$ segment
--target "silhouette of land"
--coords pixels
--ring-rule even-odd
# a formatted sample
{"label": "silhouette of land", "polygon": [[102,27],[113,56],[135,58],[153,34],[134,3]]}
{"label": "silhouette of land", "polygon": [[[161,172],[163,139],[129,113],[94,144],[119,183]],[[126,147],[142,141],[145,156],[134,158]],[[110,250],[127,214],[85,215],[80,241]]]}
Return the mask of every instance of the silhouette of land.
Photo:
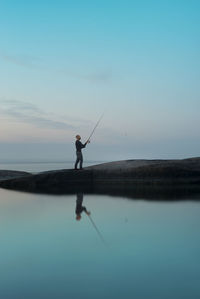
{"label": "silhouette of land", "polygon": [[200,157],[180,160],[128,160],[106,163],[87,167],[83,170],[79,170],[67,169],[43,172],[38,174],[33,174],[23,173],[21,177],[6,179],[0,182],[0,187],[16,190],[31,192],[63,194],[80,192],[91,193],[104,193],[114,195],[121,195],[125,194],[129,197],[149,198],[164,197],[178,198],[179,196],[183,197],[189,194],[200,194]]}
{"label": "silhouette of land", "polygon": [[16,178],[23,177],[29,175],[30,175],[30,173],[22,171],[8,170],[0,170],[0,181],[11,179]]}

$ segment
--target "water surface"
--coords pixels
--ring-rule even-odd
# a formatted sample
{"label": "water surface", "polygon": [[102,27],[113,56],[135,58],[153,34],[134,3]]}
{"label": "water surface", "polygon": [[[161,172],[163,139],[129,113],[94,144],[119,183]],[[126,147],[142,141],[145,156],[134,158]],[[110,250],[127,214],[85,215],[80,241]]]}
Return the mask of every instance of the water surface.
{"label": "water surface", "polygon": [[80,221],[76,221],[76,203],[77,195],[53,196],[17,192],[0,189],[0,236],[1,240],[0,255],[0,298],[4,299],[33,298],[67,298],[71,299],[88,298],[116,298],[131,298],[141,299],[150,298],[154,299],[169,298],[181,299],[185,298],[200,299],[200,236],[199,232],[200,222],[200,202],[188,200],[184,201],[150,201],[102,195],[84,195],[82,206],[91,212],[92,222],[87,214],[83,210]]}

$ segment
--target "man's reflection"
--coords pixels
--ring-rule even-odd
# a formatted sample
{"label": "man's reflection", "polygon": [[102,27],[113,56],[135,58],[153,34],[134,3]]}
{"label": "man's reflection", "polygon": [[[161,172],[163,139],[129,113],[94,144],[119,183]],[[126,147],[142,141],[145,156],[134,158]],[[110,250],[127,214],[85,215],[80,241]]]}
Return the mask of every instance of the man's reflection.
{"label": "man's reflection", "polygon": [[87,210],[85,206],[82,206],[83,200],[83,193],[77,193],[76,208],[75,212],[76,214],[76,219],[77,221],[81,220],[81,214],[83,211],[89,216],[91,213],[88,211]]}

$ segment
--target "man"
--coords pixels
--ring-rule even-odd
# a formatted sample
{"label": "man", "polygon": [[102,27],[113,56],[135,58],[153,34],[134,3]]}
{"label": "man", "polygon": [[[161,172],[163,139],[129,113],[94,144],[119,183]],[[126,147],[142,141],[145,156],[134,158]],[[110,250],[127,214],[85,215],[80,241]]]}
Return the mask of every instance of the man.
{"label": "man", "polygon": [[82,149],[83,148],[85,148],[87,144],[88,143],[91,141],[87,140],[85,144],[82,144],[80,140],[81,140],[81,136],[80,135],[76,135],[76,140],[75,144],[76,148],[76,154],[77,158],[75,164],[75,170],[79,169],[77,168],[79,163],[80,163],[80,169],[82,169],[83,160]]}
{"label": "man", "polygon": [[83,193],[77,193],[76,208],[75,212],[76,214],[76,219],[77,221],[81,220],[81,214],[83,211],[89,216],[91,213],[88,211],[87,211],[86,207],[82,206],[83,200]]}

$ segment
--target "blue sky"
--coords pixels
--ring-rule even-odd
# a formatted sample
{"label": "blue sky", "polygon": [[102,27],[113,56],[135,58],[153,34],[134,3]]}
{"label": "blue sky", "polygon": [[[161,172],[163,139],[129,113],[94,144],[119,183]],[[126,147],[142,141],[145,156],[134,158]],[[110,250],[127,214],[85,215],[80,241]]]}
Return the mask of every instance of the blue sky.
{"label": "blue sky", "polygon": [[[24,157],[24,145],[35,149],[26,151],[26,157],[31,159],[44,158],[54,159],[57,153],[63,158],[70,158],[73,153],[74,134],[79,133],[86,139],[99,116],[105,111],[105,115],[102,122],[85,154],[87,159],[92,158],[102,160],[134,158],[179,158],[199,155],[200,146],[199,137],[199,112],[200,104],[199,100],[200,90],[199,86],[200,52],[200,1],[136,1],[0,1],[0,34],[1,38],[0,57],[0,77],[1,81],[0,102],[0,116],[1,120],[0,137],[1,148],[0,152],[2,159],[14,159],[14,149],[21,149],[15,159]],[[49,143],[49,152],[44,154]],[[60,147],[64,149],[61,154]]]}

